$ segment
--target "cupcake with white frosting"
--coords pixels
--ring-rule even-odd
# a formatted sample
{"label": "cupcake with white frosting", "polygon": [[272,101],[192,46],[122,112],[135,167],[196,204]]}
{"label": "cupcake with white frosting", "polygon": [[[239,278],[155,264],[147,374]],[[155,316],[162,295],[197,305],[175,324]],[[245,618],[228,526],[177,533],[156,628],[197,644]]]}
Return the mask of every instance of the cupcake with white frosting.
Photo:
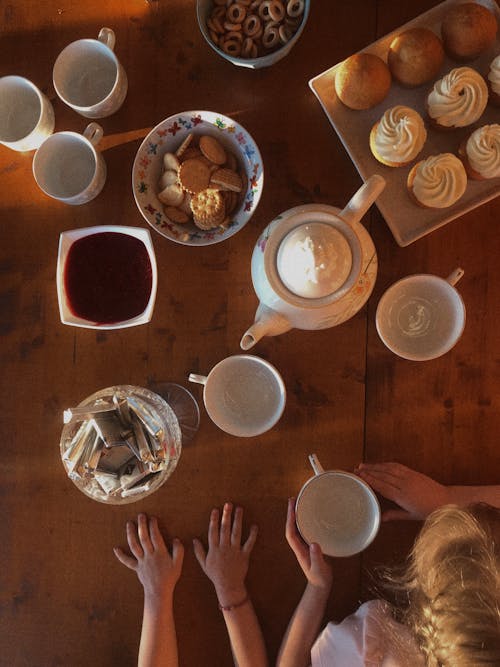
{"label": "cupcake with white frosting", "polygon": [[474,131],[461,145],[459,149],[459,154],[465,167],[467,174],[471,179],[478,180],[485,180],[500,177],[500,124],[493,124],[491,125],[486,125]]}
{"label": "cupcake with white frosting", "polygon": [[373,126],[370,135],[370,148],[375,158],[384,165],[391,167],[404,167],[414,160],[421,151],[427,138],[427,134],[423,120],[415,110],[406,106],[399,105],[394,107],[387,109],[379,121]]}
{"label": "cupcake with white frosting", "polygon": [[467,126],[477,121],[483,113],[488,101],[488,89],[484,79],[476,70],[468,67],[460,67],[452,70],[435,84],[427,99],[427,108],[430,119],[434,126],[441,129],[452,129]]}
{"label": "cupcake with white frosting", "polygon": [[500,106],[500,54],[490,63],[490,68],[487,79],[489,94],[489,100],[492,104],[496,106]]}
{"label": "cupcake with white frosting", "polygon": [[415,202],[425,208],[436,208],[441,209],[451,206],[461,198],[465,191],[467,183],[467,175],[463,164],[456,156],[450,153],[442,153],[428,158],[417,163],[409,172],[407,184],[410,195]]}

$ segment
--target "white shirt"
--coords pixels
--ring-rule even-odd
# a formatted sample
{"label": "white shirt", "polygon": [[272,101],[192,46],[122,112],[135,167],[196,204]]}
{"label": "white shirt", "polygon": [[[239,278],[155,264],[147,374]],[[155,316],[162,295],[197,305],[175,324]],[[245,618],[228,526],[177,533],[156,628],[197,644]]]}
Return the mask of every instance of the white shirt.
{"label": "white shirt", "polygon": [[339,624],[329,623],[316,640],[311,652],[312,667],[424,667],[425,663],[424,658],[411,635],[409,629],[394,620],[386,603],[380,600],[372,600],[361,605],[355,613],[345,619]]}

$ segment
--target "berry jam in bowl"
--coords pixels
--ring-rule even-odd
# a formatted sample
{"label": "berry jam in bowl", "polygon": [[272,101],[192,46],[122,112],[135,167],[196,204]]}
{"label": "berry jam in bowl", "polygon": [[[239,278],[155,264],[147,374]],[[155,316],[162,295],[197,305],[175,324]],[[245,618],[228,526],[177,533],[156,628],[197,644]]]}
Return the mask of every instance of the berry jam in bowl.
{"label": "berry jam in bowl", "polygon": [[80,327],[105,330],[119,329],[147,323],[151,320],[155,303],[157,286],[157,266],[149,230],[133,227],[106,225],[66,231],[60,235],[57,269],[57,289],[61,323]]}

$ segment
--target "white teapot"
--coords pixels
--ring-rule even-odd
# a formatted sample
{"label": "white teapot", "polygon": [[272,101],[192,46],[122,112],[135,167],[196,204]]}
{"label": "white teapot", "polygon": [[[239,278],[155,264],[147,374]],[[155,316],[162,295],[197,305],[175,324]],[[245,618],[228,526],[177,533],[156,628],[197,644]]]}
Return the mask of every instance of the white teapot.
{"label": "white teapot", "polygon": [[331,327],[346,321],[360,310],[368,299],[373,289],[377,273],[377,255],[371,237],[359,221],[385,187],[385,179],[373,174],[356,193],[344,209],[318,204],[308,204],[290,209],[277,217],[264,229],[254,249],[251,262],[251,272],[254,288],[260,301],[253,324],[242,337],[240,345],[243,350],[248,350],[265,335],[275,336],[294,328],[313,330]]}

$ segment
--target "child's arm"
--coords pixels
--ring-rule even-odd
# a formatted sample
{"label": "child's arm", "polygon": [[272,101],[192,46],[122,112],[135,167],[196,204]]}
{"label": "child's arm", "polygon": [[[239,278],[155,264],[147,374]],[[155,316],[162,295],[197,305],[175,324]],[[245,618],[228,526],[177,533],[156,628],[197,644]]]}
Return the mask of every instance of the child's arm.
{"label": "child's arm", "polygon": [[301,599],[291,619],[280,648],[276,667],[307,667],[311,661],[311,650],[322,622],[325,609],[332,585],[332,573],[330,565],[325,561],[319,545],[313,544],[308,548],[302,540],[297,530],[295,521],[294,498],[288,500],[288,507],[286,527],[286,537],[289,544],[296,556],[297,560],[307,579],[307,584]]}
{"label": "child's arm", "polygon": [[251,527],[249,537],[241,546],[243,509],[237,506],[232,519],[232,504],[225,503],[219,526],[219,510],[215,509],[211,511],[208,533],[208,553],[198,539],[193,540],[195,554],[200,566],[214,585],[221,610],[226,624],[236,667],[267,667],[268,663],[261,629],[245,585],[245,580],[248,569],[250,555],[256,540],[257,529],[255,525]]}
{"label": "child's arm", "polygon": [[500,508],[500,486],[448,486],[440,484],[429,477],[398,463],[381,463],[375,464],[361,463],[355,472],[376,491],[388,499],[398,504],[401,509],[389,510],[383,513],[383,520],[406,519],[423,520],[433,511],[442,505],[451,504],[462,506],[479,502],[484,502]]}
{"label": "child's arm", "polygon": [[157,520],[154,516],[148,520],[145,514],[139,514],[137,527],[130,521],[126,523],[127,539],[130,550],[134,557],[127,555],[121,548],[115,548],[114,553],[120,562],[135,571],[144,589],[144,610],[138,662],[138,667],[178,667],[178,655],[173,608],[173,595],[175,586],[181,574],[184,551],[183,546],[178,539],[173,539],[172,557],[169,553],[159,529]]}

